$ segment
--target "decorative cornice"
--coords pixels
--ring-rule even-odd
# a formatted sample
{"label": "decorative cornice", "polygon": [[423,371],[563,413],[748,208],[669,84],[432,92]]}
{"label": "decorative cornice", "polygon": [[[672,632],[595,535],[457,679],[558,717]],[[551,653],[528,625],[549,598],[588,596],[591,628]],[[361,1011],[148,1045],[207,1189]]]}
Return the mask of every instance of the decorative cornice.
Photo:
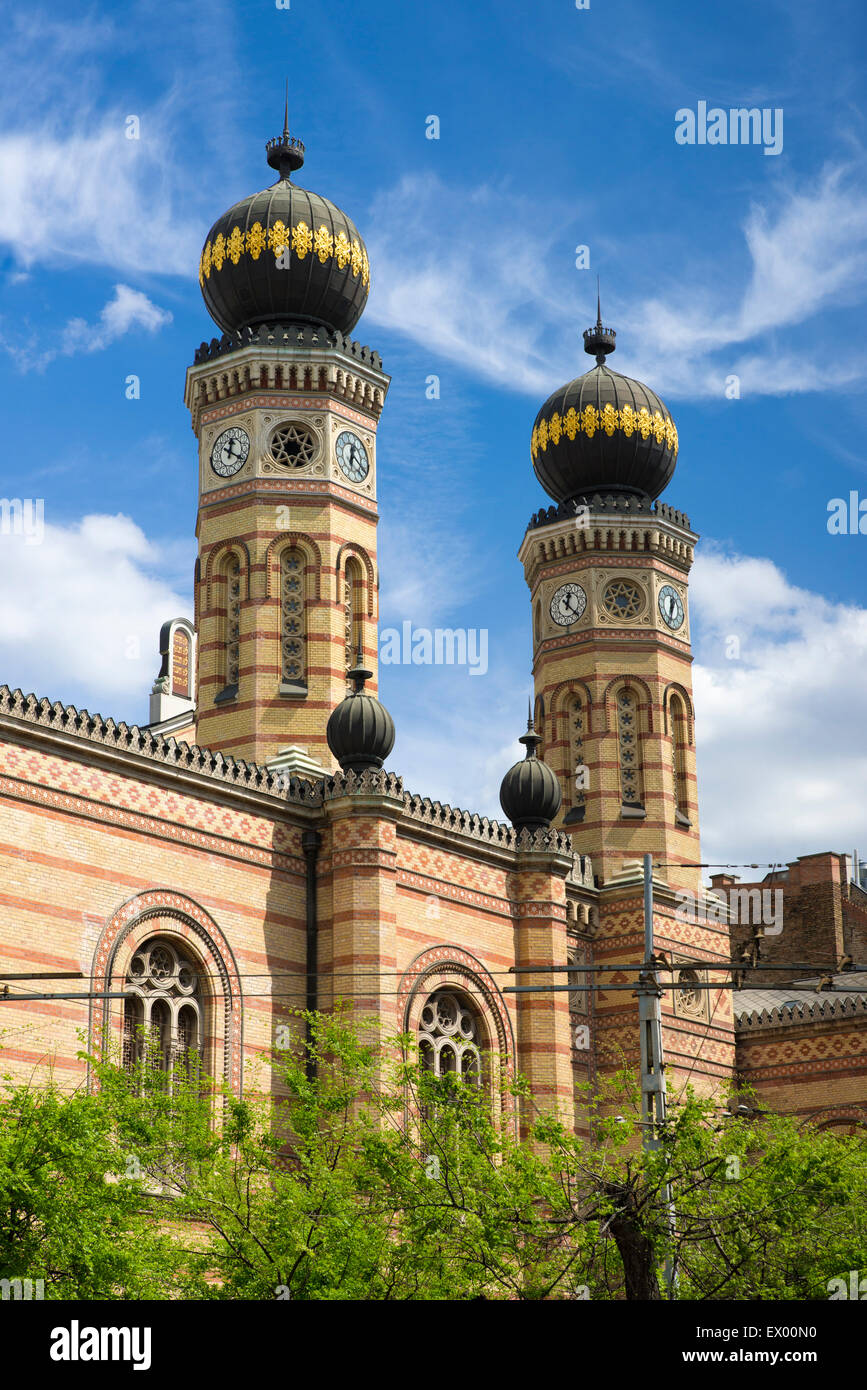
{"label": "decorative cornice", "polygon": [[735,1031],[746,1032],[809,1023],[814,1023],[867,1015],[867,994],[857,998],[827,999],[815,1002],[801,1001],[783,1004],[775,1008],[735,1014]]}
{"label": "decorative cornice", "polygon": [[277,324],[261,324],[215,338],[208,343],[202,342],[194,356],[194,365],[199,365],[250,347],[300,349],[307,353],[313,349],[339,351],[378,371],[382,371],[382,359],[377,351],[350,338],[336,329],[308,324],[289,325]]}
{"label": "decorative cornice", "polygon": [[146,762],[191,773],[208,781],[269,796],[307,808],[321,806],[321,793],[316,784],[296,777],[286,778],[254,763],[248,763],[199,746],[164,737],[145,728],[108,719],[70,705],[64,706],[2,685],[0,689],[0,725],[5,718],[35,729],[71,737],[85,744],[134,755]]}
{"label": "decorative cornice", "polygon": [[[612,494],[593,493],[585,499],[590,512],[591,524],[585,529],[592,530],[592,518],[597,514],[613,514],[612,519],[662,520],[690,531],[690,520],[686,514],[660,501],[653,501],[649,498],[624,493]],[[576,502],[564,501],[555,506],[543,508],[532,516],[527,529],[532,529],[562,521],[576,521]]]}
{"label": "decorative cornice", "polygon": [[405,791],[401,776],[383,769],[339,772],[317,781],[273,772],[266,767],[236,759],[208,749],[161,736],[147,729],[121,722],[43,698],[4,686],[0,686],[0,728],[21,726],[72,740],[92,749],[114,750],[157,768],[174,769],[226,788],[254,792],[312,812],[321,809],[325,803],[348,797],[386,798],[399,806],[404,820],[440,829],[452,837],[501,849],[513,855],[542,851],[564,857],[570,861],[569,882],[593,887],[592,865],[588,857],[574,854],[570,836],[554,829],[516,830],[509,826]]}

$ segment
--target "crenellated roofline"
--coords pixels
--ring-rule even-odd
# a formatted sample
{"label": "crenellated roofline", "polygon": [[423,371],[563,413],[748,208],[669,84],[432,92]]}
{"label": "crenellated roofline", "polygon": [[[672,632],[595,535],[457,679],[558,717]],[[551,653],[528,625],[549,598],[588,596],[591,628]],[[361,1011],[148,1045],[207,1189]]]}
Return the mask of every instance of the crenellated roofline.
{"label": "crenellated roofline", "polygon": [[479,847],[488,846],[514,857],[529,852],[546,852],[571,859],[570,883],[593,887],[592,865],[587,857],[574,854],[571,836],[550,828],[519,832],[506,824],[405,791],[400,775],[380,769],[340,772],[315,781],[293,776],[152,732],[149,728],[132,725],[50,700],[3,685],[0,689],[0,733],[22,727],[62,739],[61,753],[70,740],[106,753],[120,753],[157,771],[184,773],[228,792],[253,793],[310,813],[321,812],[326,803],[345,797],[372,796],[393,800],[403,818]]}

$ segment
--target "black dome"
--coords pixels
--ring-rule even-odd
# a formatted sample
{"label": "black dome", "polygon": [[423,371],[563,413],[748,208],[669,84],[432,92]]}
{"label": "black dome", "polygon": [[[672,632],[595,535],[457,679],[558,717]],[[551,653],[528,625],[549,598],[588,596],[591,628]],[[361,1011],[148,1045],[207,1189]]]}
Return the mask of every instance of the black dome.
{"label": "black dome", "polygon": [[373,696],[364,693],[363,686],[372,673],[362,667],[360,651],[357,663],[348,673],[356,688],[334,708],[328,720],[326,731],[328,746],[344,771],[381,767],[393,748],[395,739],[394,723],[387,709]]}
{"label": "black dome", "polygon": [[542,740],[535,732],[532,717],[528,722],[528,732],[518,740],[528,748],[524,760],[518,762],[505,774],[500,789],[500,802],[505,815],[517,829],[525,828],[547,827],[556,815],[560,807],[562,798],[559,780],[550,767],[536,756],[536,748]]}
{"label": "black dome", "polygon": [[201,255],[199,277],[205,304],[214,320],[227,333],[260,323],[277,324],[304,322],[323,323],[346,334],[352,331],[362,312],[369,292],[369,264],[366,248],[354,223],[329,200],[292,183],[290,175],[304,163],[304,145],[290,136],[286,123],[282,137],[268,142],[268,162],[281,175],[273,186],[244,199],[218,218],[209,232]]}
{"label": "black dome", "polygon": [[677,430],[666,406],[652,389],[605,366],[605,356],[614,350],[615,331],[602,327],[600,316],[594,329],[585,331],[585,351],[596,354],[597,366],[553,393],[539,411],[531,436],[531,452],[535,474],[549,495],[559,502],[588,498],[592,493],[625,493],[656,498],[669,483],[675,468],[678,446]]}

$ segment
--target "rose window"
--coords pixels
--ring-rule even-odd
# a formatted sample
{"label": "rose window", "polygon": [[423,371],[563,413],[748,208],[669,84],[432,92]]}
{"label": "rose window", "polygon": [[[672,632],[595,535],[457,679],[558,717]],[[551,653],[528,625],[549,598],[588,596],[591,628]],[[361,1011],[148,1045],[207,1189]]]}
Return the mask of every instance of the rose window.
{"label": "rose window", "polygon": [[316,452],[316,439],[312,432],[305,425],[291,423],[278,427],[271,436],[269,448],[271,457],[277,465],[293,468],[303,468],[312,462]]}
{"label": "rose window", "polygon": [[446,989],[430,995],[422,1008],[419,1042],[422,1066],[437,1076],[456,1074],[479,1086],[481,1078],[481,1057],[476,1016],[459,997]]}
{"label": "rose window", "polygon": [[204,1035],[202,1003],[196,966],[166,941],[157,939],[139,947],[130,964],[125,987],[131,994],[124,1006],[123,1061],[128,1068],[145,1059],[153,1069],[170,1073],[179,1068],[189,1071],[196,1055],[201,1053]]}
{"label": "rose window", "polygon": [[694,1013],[700,1013],[703,1007],[702,992],[700,988],[700,980],[697,971],[688,968],[678,972],[678,1000],[682,1008],[686,1011]]}
{"label": "rose window", "polygon": [[602,601],[604,609],[609,616],[616,619],[626,619],[638,616],[644,605],[642,590],[635,584],[629,581],[614,581],[608,584],[604,592]]}

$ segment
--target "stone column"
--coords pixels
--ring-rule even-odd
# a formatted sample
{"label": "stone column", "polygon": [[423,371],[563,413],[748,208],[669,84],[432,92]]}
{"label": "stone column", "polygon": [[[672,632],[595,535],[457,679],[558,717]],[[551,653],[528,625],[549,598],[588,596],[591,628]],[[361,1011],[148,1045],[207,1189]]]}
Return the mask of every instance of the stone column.
{"label": "stone column", "polygon": [[[573,864],[567,838],[551,831],[522,832],[520,836],[511,887],[514,905],[515,965],[523,970],[531,966],[564,966],[567,962],[565,879]],[[567,973],[549,971],[539,974],[516,974],[516,984],[548,987],[539,993],[517,994],[517,1070],[528,1080],[534,1103],[524,1102],[521,1119],[522,1134],[526,1134],[534,1112],[560,1110],[571,1125],[574,1117],[574,1101],[568,992],[549,988],[553,985],[567,985]]]}
{"label": "stone column", "polygon": [[[361,1032],[366,1039],[381,1042],[397,1033],[396,1002],[397,977],[396,926],[396,896],[397,864],[396,823],[403,810],[402,779],[386,772],[370,770],[359,773],[337,773],[326,785],[325,811],[330,832],[321,867],[322,875],[330,875],[331,948],[320,968],[320,1008],[332,1007],[342,1000],[350,1005],[353,1017],[365,1020]],[[373,1014],[379,1022],[368,1022]]]}

